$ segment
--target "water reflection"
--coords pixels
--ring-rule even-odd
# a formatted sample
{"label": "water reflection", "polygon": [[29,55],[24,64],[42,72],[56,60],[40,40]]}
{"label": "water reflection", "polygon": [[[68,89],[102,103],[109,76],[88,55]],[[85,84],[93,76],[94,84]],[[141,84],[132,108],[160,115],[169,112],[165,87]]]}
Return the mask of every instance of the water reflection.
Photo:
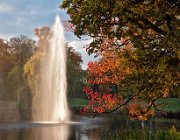
{"label": "water reflection", "polygon": [[92,119],[94,118],[81,117],[76,120],[80,123],[63,123],[65,124],[57,123],[43,123],[45,124],[39,123],[0,123],[0,140],[126,140],[130,139],[137,140],[145,139],[150,140],[158,140],[159,137],[163,137],[165,139],[163,136],[167,136],[169,135],[168,131],[172,128],[173,124],[179,132],[180,126],[179,120],[154,119],[147,121],[142,122],[138,121],[131,121],[126,118],[121,117],[117,116],[118,117],[104,117],[98,118]]}
{"label": "water reflection", "polygon": [[0,140],[69,140],[70,130],[70,125],[66,124],[47,124],[29,123],[14,123],[10,124],[6,123],[2,123],[1,125],[0,123]]}
{"label": "water reflection", "polygon": [[67,125],[62,125],[64,126],[53,127],[48,129],[44,127],[43,129],[42,127],[39,137],[36,137],[33,139],[38,140],[68,140],[69,136],[70,127]]}

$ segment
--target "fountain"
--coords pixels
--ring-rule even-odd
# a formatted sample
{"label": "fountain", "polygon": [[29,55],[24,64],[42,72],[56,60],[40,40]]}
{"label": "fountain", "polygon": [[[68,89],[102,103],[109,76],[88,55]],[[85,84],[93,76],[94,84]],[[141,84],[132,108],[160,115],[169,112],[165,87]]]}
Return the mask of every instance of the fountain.
{"label": "fountain", "polygon": [[47,48],[45,47],[44,46],[45,57],[42,58],[41,63],[41,72],[42,76],[40,84],[40,92],[38,96],[34,101],[33,105],[36,110],[36,111],[33,115],[33,120],[35,121],[39,121],[62,122],[66,122],[69,120],[70,110],[69,112],[66,96],[67,87],[66,76],[66,58],[65,41],[63,27],[61,24],[59,16],[56,16],[55,24],[53,25],[52,30],[52,37]]}

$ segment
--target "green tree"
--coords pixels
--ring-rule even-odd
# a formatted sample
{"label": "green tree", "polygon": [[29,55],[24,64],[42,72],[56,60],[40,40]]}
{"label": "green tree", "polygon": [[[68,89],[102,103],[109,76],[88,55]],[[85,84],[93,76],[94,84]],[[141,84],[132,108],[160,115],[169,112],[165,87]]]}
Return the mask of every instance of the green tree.
{"label": "green tree", "polygon": [[[179,44],[178,38],[179,36],[179,10],[180,4],[179,0],[178,1],[162,0],[125,0],[127,1],[119,0],[80,0],[82,1],[76,0],[64,0],[61,6],[62,8],[66,8],[67,12],[70,16],[71,20],[70,21],[74,26],[74,33],[79,37],[82,35],[88,35],[94,38],[94,44],[100,43],[104,36],[120,39],[121,37],[125,38],[129,38],[136,48],[145,48],[149,47],[158,49],[163,47],[167,51],[176,51],[174,50]],[[161,53],[163,51],[159,50]]]}
{"label": "green tree", "polygon": [[68,89],[68,93],[69,97],[78,97],[79,95],[79,97],[83,94],[80,94],[84,91],[82,91],[84,84],[83,80],[84,76],[82,68],[81,69],[82,58],[80,54],[76,52],[75,51],[73,48],[67,45],[66,50],[67,48],[67,75]]}

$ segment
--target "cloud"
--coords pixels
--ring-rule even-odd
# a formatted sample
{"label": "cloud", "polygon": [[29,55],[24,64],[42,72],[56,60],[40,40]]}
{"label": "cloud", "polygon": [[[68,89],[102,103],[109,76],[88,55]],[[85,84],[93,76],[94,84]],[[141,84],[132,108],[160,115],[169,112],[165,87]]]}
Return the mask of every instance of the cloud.
{"label": "cloud", "polygon": [[14,6],[13,8],[10,4],[4,3],[0,3],[0,13],[8,13],[14,11]]}

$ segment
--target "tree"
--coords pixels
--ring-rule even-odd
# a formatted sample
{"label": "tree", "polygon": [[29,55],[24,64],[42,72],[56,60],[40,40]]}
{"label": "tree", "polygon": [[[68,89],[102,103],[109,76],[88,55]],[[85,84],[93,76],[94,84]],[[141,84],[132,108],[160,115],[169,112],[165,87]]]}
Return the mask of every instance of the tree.
{"label": "tree", "polygon": [[22,36],[16,37],[14,37],[10,39],[9,44],[12,49],[13,49],[13,53],[16,55],[18,63],[17,61],[17,63],[21,64],[23,66],[26,62],[32,55],[34,51],[35,47],[35,41],[31,39],[26,36],[20,35]]}
{"label": "tree", "polygon": [[122,48],[130,43],[134,49],[136,58],[135,60],[130,53],[124,53],[122,54],[127,61],[128,65],[133,67],[133,71],[127,75],[124,79],[120,80],[119,83],[124,89],[126,87],[131,89],[130,99],[135,96],[148,103],[149,107],[146,108],[157,107],[156,100],[161,97],[166,97],[173,88],[179,86],[180,72],[180,65],[179,61],[180,55],[179,51],[180,45],[179,37],[180,33],[179,20],[179,13],[180,1],[160,0],[125,0],[127,1],[119,0],[106,0],[102,2],[101,0],[81,0],[83,1],[76,0],[72,1],[68,0],[64,0],[61,7],[67,9],[67,12],[70,16],[71,29],[73,29],[74,34],[80,37],[83,35],[87,35],[93,38],[93,41],[88,48],[89,53],[98,53],[103,51],[102,44],[109,42],[106,40],[113,40],[108,45],[108,50]]}
{"label": "tree", "polygon": [[83,78],[84,76],[82,68],[81,69],[82,58],[80,54],[76,52],[75,51],[73,48],[67,45],[66,47],[67,53],[67,74],[68,90],[68,96],[71,97],[78,97],[79,95],[79,97],[83,94],[79,94],[83,92],[83,90],[82,90],[84,85]]}
{"label": "tree", "polygon": [[121,37],[125,38],[129,37],[129,38],[136,48],[145,48],[149,46],[154,47],[158,46],[165,49],[171,50],[172,46],[174,49],[178,47],[179,25],[179,10],[180,4],[179,0],[178,1],[162,0],[144,0],[140,1],[134,0],[128,0],[124,1],[120,0],[106,0],[102,2],[101,0],[88,0],[90,1],[82,0],[83,1],[76,0],[72,1],[70,0],[66,0],[62,3],[61,7],[67,9],[67,12],[72,20],[68,21],[74,25],[74,33],[79,37],[82,35],[88,35],[92,37],[95,37],[94,42],[95,44],[100,43],[104,36],[108,36],[110,38],[115,38],[120,39]]}
{"label": "tree", "polygon": [[19,36],[21,37],[14,37],[9,40],[0,39],[0,76],[1,82],[0,87],[1,95],[1,99],[6,100],[12,101],[17,101],[20,108],[18,109],[29,109],[30,107],[30,100],[32,100],[27,97],[29,96],[30,98],[29,90],[24,80],[23,73],[23,65],[32,54],[34,49],[35,41],[29,38],[24,36]]}
{"label": "tree", "polygon": [[5,93],[9,93],[7,91],[8,88],[7,87],[8,82],[7,84],[7,79],[8,73],[16,64],[16,58],[12,51],[12,50],[9,45],[8,43],[9,42],[3,39],[0,39],[0,87],[1,95],[1,99],[7,100],[7,94]]}
{"label": "tree", "polygon": [[[134,94],[132,89],[131,89],[129,85],[128,87],[121,82],[122,81],[128,77],[134,70],[134,66],[133,62],[136,61],[137,58],[135,50],[132,48],[130,44],[118,49],[109,49],[107,48],[108,44],[112,41],[107,41],[106,43],[101,45],[101,49],[104,49],[101,53],[101,58],[97,61],[93,62],[89,62],[87,70],[87,76],[88,86],[87,86],[83,89],[87,96],[90,101],[88,105],[83,108],[82,113],[89,113],[93,114],[110,113],[115,111],[119,111],[121,109],[127,110],[130,118],[133,119],[142,119],[140,120],[146,119],[154,114],[154,112],[148,104],[148,102],[147,101],[145,105],[141,102],[145,100],[140,99],[142,98],[138,94]],[[126,56],[128,55],[132,56],[131,57],[131,62],[127,61]]]}
{"label": "tree", "polygon": [[17,60],[16,61],[16,57],[14,53],[13,52],[13,51],[10,46],[8,41],[4,40],[5,39],[0,39],[0,73],[5,76],[10,69],[15,65]]}
{"label": "tree", "polygon": [[[133,49],[130,44],[130,43],[122,48],[117,48],[115,47],[109,48],[109,44],[110,44],[115,41],[113,40],[108,40],[108,39],[102,43],[100,47],[100,50],[102,51],[98,51],[98,55],[102,56],[101,57],[98,61],[99,62],[91,62],[88,64],[87,73],[89,76],[93,76],[92,77],[88,77],[88,83],[91,84],[102,84],[106,83],[119,85],[119,81],[120,79],[124,79],[127,74],[127,73],[131,73],[132,69],[131,67],[126,65],[127,61],[123,55],[125,53],[129,53],[132,57],[136,57],[136,56]],[[91,48],[86,48],[89,49]]]}
{"label": "tree", "polygon": [[31,96],[30,91],[26,83],[24,78],[24,74],[23,69],[24,65],[33,54],[35,49],[35,40],[32,39],[26,36],[20,35],[22,36],[14,37],[10,38],[9,42],[8,43],[10,47],[11,51],[11,53],[15,56],[16,64],[8,73],[7,78],[8,88],[7,86],[8,92],[8,93],[10,93],[9,99],[11,96],[11,99],[16,100],[18,103],[20,108],[19,108],[20,110],[25,109],[30,109],[31,107]]}
{"label": "tree", "polygon": [[49,27],[43,27],[41,28],[37,28],[35,29],[35,33],[38,38],[38,40],[35,52],[33,55],[27,62],[24,66],[24,75],[28,85],[31,91],[31,94],[34,96],[38,95],[41,91],[40,87],[43,76],[42,77],[43,69],[41,66],[43,61],[47,55],[46,53],[49,46],[50,41],[52,33]]}

